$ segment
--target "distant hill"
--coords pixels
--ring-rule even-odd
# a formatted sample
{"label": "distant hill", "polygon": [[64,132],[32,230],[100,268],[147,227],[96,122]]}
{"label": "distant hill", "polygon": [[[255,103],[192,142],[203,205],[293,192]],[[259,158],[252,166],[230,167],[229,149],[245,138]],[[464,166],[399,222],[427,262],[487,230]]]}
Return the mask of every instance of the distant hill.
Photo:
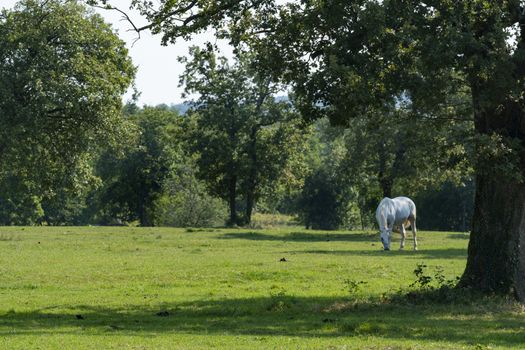
{"label": "distant hill", "polygon": [[[173,103],[168,106],[164,104],[163,104],[167,109],[176,111],[183,115],[186,113],[191,106],[189,103],[183,103],[173,104]],[[277,95],[276,100],[280,102],[283,101],[287,101],[289,100],[288,96],[278,96]]]}
{"label": "distant hill", "polygon": [[178,111],[181,115],[185,114],[190,107],[191,107],[189,103],[181,103],[179,104],[170,104],[169,108],[172,110],[174,110]]}

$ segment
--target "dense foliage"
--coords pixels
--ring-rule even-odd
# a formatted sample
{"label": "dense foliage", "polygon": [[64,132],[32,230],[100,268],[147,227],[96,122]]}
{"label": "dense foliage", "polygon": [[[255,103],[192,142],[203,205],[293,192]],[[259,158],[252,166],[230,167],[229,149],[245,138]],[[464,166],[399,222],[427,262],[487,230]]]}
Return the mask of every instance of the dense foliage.
{"label": "dense foliage", "polygon": [[[74,1],[46,1],[26,0],[21,2],[12,10],[3,10],[0,16],[0,142],[0,174],[1,188],[0,209],[5,223],[25,224],[42,222],[45,206],[52,221],[63,221],[56,212],[59,207],[67,207],[70,216],[76,211],[74,202],[92,181],[91,168],[93,156],[100,147],[113,141],[121,131],[121,97],[131,83],[135,71],[124,44],[102,19]],[[66,204],[64,196],[72,198]]]}
{"label": "dense foliage", "polygon": [[[258,75],[251,67],[252,62],[249,56],[240,56],[232,65],[223,57],[217,57],[210,49],[204,50],[195,47],[190,50],[191,59],[182,59],[186,64],[186,70],[181,79],[186,88],[186,93],[198,93],[199,97],[192,102],[193,107],[190,113],[193,121],[190,144],[193,151],[197,153],[198,176],[206,183],[210,193],[228,202],[230,224],[250,224],[253,209],[263,193],[283,181],[291,181],[285,177],[294,172],[288,172],[290,161],[298,151],[304,140],[299,116],[289,101],[275,99],[279,86],[273,83],[266,77]],[[244,214],[238,215],[239,200],[243,202]]]}
{"label": "dense foliage", "polygon": [[[234,62],[218,56],[213,45],[191,49],[181,81],[188,94],[199,93],[184,116],[166,105],[141,108],[132,103],[120,108],[120,96],[132,79],[134,71],[123,45],[100,18],[74,2],[26,0],[10,11],[4,11],[0,28],[5,34],[1,54],[6,65],[1,71],[3,132],[12,136],[2,138],[0,165],[0,222],[7,225],[26,224],[70,225],[87,224],[120,225],[134,223],[143,225],[201,226],[250,223],[253,211],[291,214],[308,227],[329,229],[374,227],[374,208],[383,195],[414,195],[423,212],[443,213],[431,219],[423,214],[421,225],[441,229],[464,229],[472,208],[471,168],[468,159],[470,145],[458,140],[471,137],[472,125],[465,93],[457,91],[448,95],[457,107],[453,110],[443,107],[423,119],[409,95],[384,98],[343,128],[330,126],[326,118],[307,126],[304,120],[322,114],[330,116],[341,109],[331,104],[319,104],[316,112],[305,110],[305,95],[298,88],[290,98],[276,98],[285,88],[271,79],[277,71],[262,61],[261,50],[266,41],[249,41],[257,49],[258,56],[238,51]],[[449,124],[437,121],[459,113],[463,117]],[[451,193],[457,194],[460,211],[446,199]],[[424,127],[429,117],[436,118],[432,129]],[[224,10],[236,12],[240,9],[229,5]],[[291,5],[287,9],[290,15],[298,9]],[[274,7],[269,1],[264,8],[269,11]],[[276,45],[277,36],[267,36]],[[283,70],[293,66],[280,65]]]}

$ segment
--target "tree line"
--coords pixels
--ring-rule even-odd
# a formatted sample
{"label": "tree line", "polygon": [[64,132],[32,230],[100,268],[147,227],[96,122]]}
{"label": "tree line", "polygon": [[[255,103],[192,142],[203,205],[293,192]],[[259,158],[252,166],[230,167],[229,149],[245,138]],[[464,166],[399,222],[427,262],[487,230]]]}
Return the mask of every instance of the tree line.
{"label": "tree line", "polygon": [[[422,228],[466,231],[472,211],[472,177],[467,148],[459,140],[472,132],[472,125],[469,121],[450,124],[436,123],[436,128],[428,129],[414,115],[413,107],[407,99],[388,103],[344,127],[331,125],[327,118],[309,121],[300,110],[296,96],[279,97],[285,87],[256,69],[257,56],[247,52],[239,53],[233,61],[220,56],[212,45],[191,48],[188,56],[180,58],[187,68],[179,80],[188,96],[197,95],[183,115],[169,106],[139,107],[132,100],[120,108],[118,97],[131,82],[134,71],[122,43],[99,17],[77,3],[24,1],[14,11],[4,11],[2,28],[11,35],[4,38],[4,62],[13,65],[3,73],[5,126],[12,120],[11,141],[17,141],[8,148],[20,163],[5,161],[0,174],[0,223],[4,225],[81,225],[85,224],[116,225],[128,224],[182,226],[249,225],[254,211],[293,215],[309,229],[372,228],[374,208],[383,196],[413,195],[420,206]],[[25,86],[28,100],[34,100],[33,109],[24,113],[28,126],[8,111],[23,111],[25,99],[7,99],[20,91],[8,86]],[[42,91],[29,89],[29,77],[12,74],[23,69],[35,71],[32,79],[40,80]],[[111,46],[91,52],[85,49],[101,41],[118,45],[120,51],[110,52]],[[24,149],[33,136],[47,138],[36,145],[43,154]],[[120,78],[121,83],[98,77],[109,72]],[[36,20],[41,24],[28,38],[25,32]],[[94,60],[106,71],[90,71]],[[87,113],[89,118],[100,117],[102,123],[87,120],[80,111]],[[15,129],[22,126],[27,135],[16,135]],[[22,20],[27,21],[24,28],[12,28]],[[43,130],[42,120],[49,124],[50,131]],[[56,27],[63,27],[64,33],[56,32]],[[111,55],[114,61],[100,60]],[[106,91],[99,93],[103,83]],[[112,101],[97,100],[112,97]]]}

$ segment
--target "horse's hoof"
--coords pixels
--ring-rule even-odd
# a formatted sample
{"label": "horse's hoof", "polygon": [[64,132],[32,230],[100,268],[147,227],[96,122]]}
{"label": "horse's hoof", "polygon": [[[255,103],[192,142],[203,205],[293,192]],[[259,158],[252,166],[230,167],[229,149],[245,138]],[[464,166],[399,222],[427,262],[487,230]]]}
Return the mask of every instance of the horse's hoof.
{"label": "horse's hoof", "polygon": [[415,246],[413,250],[416,251],[419,249],[416,247]]}
{"label": "horse's hoof", "polygon": [[404,250],[404,247],[400,247],[399,250],[402,251]]}
{"label": "horse's hoof", "polygon": [[384,248],[385,251],[390,251],[390,248]]}

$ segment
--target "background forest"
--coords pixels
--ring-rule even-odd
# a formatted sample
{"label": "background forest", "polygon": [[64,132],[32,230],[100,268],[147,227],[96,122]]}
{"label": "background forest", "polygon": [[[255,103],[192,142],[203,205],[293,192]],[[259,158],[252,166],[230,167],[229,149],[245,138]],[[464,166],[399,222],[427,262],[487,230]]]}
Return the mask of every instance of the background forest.
{"label": "background forest", "polygon": [[286,89],[260,66],[260,58],[246,50],[238,50],[234,59],[222,57],[215,46],[192,47],[188,55],[179,59],[187,68],[179,79],[188,102],[182,105],[137,106],[135,99],[122,106],[120,96],[133,80],[134,70],[123,44],[102,19],[75,2],[51,2],[43,6],[37,1],[24,1],[17,11],[4,11],[0,25],[0,57],[4,63],[0,76],[2,124],[0,147],[0,225],[122,225],[195,227],[232,225],[256,227],[261,214],[283,214],[293,223],[316,229],[365,229],[374,227],[374,211],[381,198],[403,195],[413,197],[418,207],[420,229],[468,231],[473,210],[474,189],[472,163],[473,111],[464,90],[455,90],[446,95],[447,102],[428,113],[404,94],[390,97],[341,122],[320,105],[316,110],[305,108],[304,99]]}
{"label": "background forest", "polygon": [[[188,106],[164,105],[140,108],[130,101],[122,110],[123,125],[118,142],[107,144],[87,154],[77,169],[61,174],[50,189],[43,190],[36,179],[12,171],[5,171],[1,173],[0,225],[123,225],[195,227],[231,224],[257,226],[257,214],[283,214],[291,216],[294,223],[317,229],[368,229],[374,227],[374,214],[376,205],[384,195],[383,182],[390,184],[391,194],[413,196],[418,206],[419,226],[425,229],[467,231],[472,213],[474,187],[469,167],[463,158],[465,150],[458,146],[454,154],[441,154],[443,171],[454,173],[454,177],[446,176],[429,164],[426,174],[418,173],[436,153],[424,141],[411,139],[401,124],[391,135],[379,131],[364,120],[346,129],[331,125],[325,118],[306,125],[295,119],[293,104],[288,98],[271,96],[267,106],[286,114],[286,120],[259,127],[248,110],[258,107],[254,105],[240,103],[238,107],[248,111],[235,120],[238,129],[237,142],[228,146],[220,136],[226,137],[227,120],[220,119],[224,112],[190,108],[185,114],[179,111]],[[458,125],[465,130],[444,130],[438,140],[444,144],[453,143],[458,131],[468,132],[468,125]],[[254,154],[257,160],[256,186],[249,188],[251,169],[246,164]],[[247,201],[250,191],[254,194],[251,217],[247,216]],[[237,177],[233,198],[226,179]],[[204,124],[203,113],[215,113],[216,118]],[[261,129],[254,145],[249,140],[256,127]],[[228,202],[234,199],[235,218],[232,222]],[[53,164],[42,164],[43,171]]]}

